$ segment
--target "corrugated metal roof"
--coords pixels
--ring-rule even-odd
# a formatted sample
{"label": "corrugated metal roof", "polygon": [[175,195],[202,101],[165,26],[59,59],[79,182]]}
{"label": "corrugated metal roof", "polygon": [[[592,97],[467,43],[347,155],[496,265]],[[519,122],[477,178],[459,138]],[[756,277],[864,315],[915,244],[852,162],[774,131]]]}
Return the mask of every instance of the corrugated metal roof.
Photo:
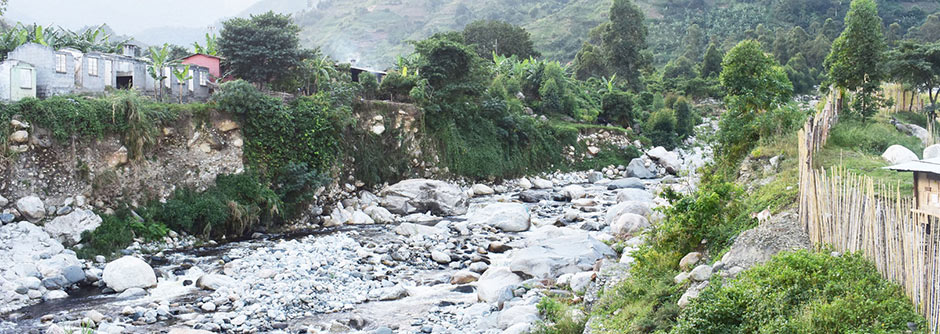
{"label": "corrugated metal roof", "polygon": [[899,171],[926,172],[940,174],[940,158],[933,158],[916,161],[912,161],[882,168]]}

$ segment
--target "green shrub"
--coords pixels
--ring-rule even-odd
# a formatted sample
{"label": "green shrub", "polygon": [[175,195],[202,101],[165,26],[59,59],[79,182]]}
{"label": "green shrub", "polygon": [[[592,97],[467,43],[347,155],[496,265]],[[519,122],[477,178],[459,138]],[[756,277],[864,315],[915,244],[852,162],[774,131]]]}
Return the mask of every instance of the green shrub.
{"label": "green shrub", "polygon": [[636,147],[630,146],[623,148],[610,145],[600,147],[600,151],[597,155],[579,162],[574,165],[575,169],[580,170],[591,170],[589,169],[599,170],[605,167],[613,165],[616,166],[621,165],[625,166],[629,164],[631,160],[639,157],[643,154]]}
{"label": "green shrub", "polygon": [[370,99],[376,98],[379,88],[379,83],[376,75],[370,72],[362,72],[359,76],[359,82],[362,88],[361,94],[363,98]]}
{"label": "green shrub", "polygon": [[97,255],[110,255],[119,250],[123,249],[132,244],[135,238],[140,238],[146,241],[158,240],[166,235],[169,229],[163,224],[145,220],[139,216],[135,217],[128,208],[118,210],[114,215],[101,215],[102,224],[93,231],[82,232],[81,247],[75,251],[78,256],[84,258],[92,258]]}
{"label": "green shrub", "polygon": [[673,325],[679,314],[677,302],[683,292],[680,286],[673,283],[671,278],[678,272],[672,271],[655,275],[632,274],[613,287],[602,292],[599,300],[592,309],[592,314],[595,318],[600,320],[599,326],[608,330],[604,333],[650,333],[668,331]]}
{"label": "green shrub", "polygon": [[571,301],[548,297],[543,297],[537,305],[539,312],[547,322],[537,324],[533,333],[538,334],[579,334],[584,332],[586,320],[582,312],[571,305]]}
{"label": "green shrub", "polygon": [[897,130],[890,124],[878,122],[865,122],[857,120],[842,120],[833,127],[827,144],[834,145],[845,149],[856,150],[874,155],[880,156],[889,146],[897,144],[906,147],[912,151],[918,153],[923,151],[923,144],[919,139],[902,133]]}
{"label": "green shrub", "polygon": [[634,98],[629,92],[616,91],[605,93],[602,97],[602,112],[600,116],[601,120],[625,127],[629,127],[633,126],[635,117],[634,112]]}
{"label": "green shrub", "polygon": [[676,125],[677,121],[674,111],[667,109],[661,109],[652,113],[644,125],[646,129],[645,135],[650,139],[655,146],[662,146],[669,150],[676,148],[677,142]]}
{"label": "green shrub", "polygon": [[909,333],[908,322],[918,325],[918,333],[926,333],[924,318],[918,314],[899,286],[884,280],[871,263],[858,254],[847,254],[840,257],[832,257],[827,252],[819,253],[800,251],[779,253],[770,261],[742,273],[735,279],[724,284],[711,284],[682,313],[672,333]]}
{"label": "green shrub", "polygon": [[675,104],[676,132],[680,139],[684,139],[694,134],[695,120],[690,103],[685,98],[679,98]]}
{"label": "green shrub", "polygon": [[416,85],[418,77],[414,75],[406,76],[397,71],[389,71],[379,86],[378,94],[380,98],[387,99],[394,101],[406,102],[411,101],[410,96],[410,92]]}

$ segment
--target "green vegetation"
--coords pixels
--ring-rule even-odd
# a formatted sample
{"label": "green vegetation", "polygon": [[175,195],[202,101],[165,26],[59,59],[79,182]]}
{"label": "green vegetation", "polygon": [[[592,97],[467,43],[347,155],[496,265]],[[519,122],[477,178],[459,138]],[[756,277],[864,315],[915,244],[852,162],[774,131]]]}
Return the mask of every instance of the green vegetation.
{"label": "green vegetation", "polygon": [[485,20],[479,20],[471,23],[466,26],[463,31],[464,38],[468,44],[475,46],[475,49],[480,56],[486,58],[494,54],[507,57],[514,56],[523,59],[542,56],[534,49],[529,33],[523,28],[503,21]]}
{"label": "green vegetation", "polygon": [[835,258],[827,253],[798,252],[778,254],[770,261],[744,272],[737,278],[724,284],[711,284],[682,312],[677,324],[670,333],[709,333],[713,332],[734,333],[850,333],[867,332],[890,333],[909,333],[908,322],[917,325],[917,333],[925,333],[925,321],[916,311],[899,286],[884,280],[871,263],[858,254],[848,254]]}
{"label": "green vegetation", "polygon": [[826,58],[824,64],[828,71],[829,80],[838,87],[844,88],[856,92],[852,106],[852,110],[856,116],[866,118],[872,116],[882,103],[876,94],[886,76],[883,62],[886,45],[882,32],[882,21],[878,14],[877,7],[874,0],[852,0],[850,9],[845,18],[845,29],[842,33],[832,44],[832,51]]}
{"label": "green vegetation", "polygon": [[225,65],[232,74],[240,78],[257,83],[270,83],[288,74],[300,62],[302,53],[297,35],[300,29],[297,25],[293,23],[289,15],[277,14],[273,12],[268,12],[260,15],[252,15],[249,19],[243,18],[235,18],[225,21],[218,40],[218,51],[225,56],[224,61]]}
{"label": "green vegetation", "polygon": [[537,325],[533,333],[538,334],[578,334],[583,332],[585,327],[586,318],[580,308],[577,304],[568,299],[545,297],[537,305],[539,312],[547,321]]}

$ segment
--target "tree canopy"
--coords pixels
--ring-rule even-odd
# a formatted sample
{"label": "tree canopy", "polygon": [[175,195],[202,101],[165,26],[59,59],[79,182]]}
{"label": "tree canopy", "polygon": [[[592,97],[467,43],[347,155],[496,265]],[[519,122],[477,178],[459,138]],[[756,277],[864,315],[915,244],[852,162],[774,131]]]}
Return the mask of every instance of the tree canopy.
{"label": "tree canopy", "polygon": [[463,31],[463,35],[466,43],[474,45],[477,52],[482,58],[490,58],[493,53],[503,56],[511,56],[515,55],[521,59],[532,57],[539,57],[540,53],[534,49],[533,43],[531,39],[530,33],[523,28],[503,21],[493,20],[478,20],[467,25]]}
{"label": "tree canopy", "polygon": [[875,94],[885,76],[883,60],[886,47],[882,32],[882,21],[878,14],[877,6],[873,0],[853,0],[845,19],[845,28],[841,35],[833,42],[830,53],[826,58],[824,64],[828,71],[829,81],[837,86],[858,92],[852,110],[864,117],[872,114],[876,111],[878,103]]}
{"label": "tree canopy", "polygon": [[301,29],[293,23],[289,15],[279,14],[270,11],[259,15],[253,15],[249,18],[236,18],[225,21],[218,40],[218,50],[224,57],[224,61],[229,70],[237,77],[256,83],[269,83],[286,74],[303,59],[297,34]]}
{"label": "tree canopy", "polygon": [[722,63],[722,71],[719,77],[720,82],[727,92],[729,100],[729,106],[744,111],[766,111],[779,104],[786,102],[792,94],[793,88],[783,68],[776,62],[772,56],[765,54],[759,42],[752,40],[746,40],[739,43],[726,54]]}

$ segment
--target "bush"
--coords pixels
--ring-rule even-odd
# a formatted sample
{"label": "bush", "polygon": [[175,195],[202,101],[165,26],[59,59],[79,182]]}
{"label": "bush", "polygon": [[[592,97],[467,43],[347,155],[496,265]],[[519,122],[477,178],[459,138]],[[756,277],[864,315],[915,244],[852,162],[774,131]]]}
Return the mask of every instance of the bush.
{"label": "bush", "polygon": [[602,97],[602,102],[600,120],[625,127],[630,127],[634,125],[634,98],[629,92],[616,91],[605,93]]}
{"label": "bush", "polygon": [[646,130],[645,134],[652,142],[656,146],[662,146],[669,150],[675,149],[677,143],[676,124],[677,122],[675,114],[672,110],[666,109],[661,109],[652,113],[645,124]]}
{"label": "bush", "polygon": [[925,333],[925,320],[916,311],[899,286],[883,279],[872,264],[859,254],[847,254],[840,257],[831,257],[828,252],[817,253],[805,251],[780,253],[768,262],[741,273],[737,278],[724,284],[711,284],[683,312],[671,333],[909,333],[908,323],[913,323],[920,329],[916,332]]}
{"label": "bush", "polygon": [[678,272],[670,272],[657,275],[642,275],[632,274],[612,288],[603,291],[599,300],[592,310],[593,315],[600,320],[600,324],[611,333],[651,333],[670,330],[679,314],[677,302],[683,292],[680,285],[673,284],[672,277]]}
{"label": "bush", "polygon": [[191,234],[205,236],[241,236],[264,218],[269,219],[278,215],[281,202],[275,193],[263,183],[254,173],[249,171],[241,174],[219,175],[214,186],[203,192],[188,188],[180,188],[164,203],[155,202],[150,204],[150,217],[155,221],[164,223],[174,230],[185,231]]}
{"label": "bush", "polygon": [[883,123],[867,122],[856,120],[842,120],[834,126],[831,132],[828,144],[837,146],[845,149],[854,150],[874,155],[879,156],[889,147],[896,144],[904,146],[916,153],[923,152],[923,145],[921,141],[915,137],[904,134],[896,130],[891,124]]}
{"label": "bush", "polygon": [[548,297],[543,297],[537,305],[539,312],[547,322],[537,324],[536,328],[532,333],[541,334],[579,334],[584,332],[586,317],[574,315],[576,314],[583,314],[573,307],[571,300],[564,300]]}
{"label": "bush", "polygon": [[372,73],[367,71],[360,73],[359,78],[359,82],[362,88],[361,94],[363,98],[368,99],[372,99],[376,98],[378,93],[379,87],[379,83],[377,77]]}
{"label": "bush", "polygon": [[380,98],[392,100],[392,101],[407,102],[412,101],[410,97],[410,93],[417,83],[418,77],[413,75],[407,77],[396,71],[390,71],[383,79],[379,86],[378,95]]}
{"label": "bush", "polygon": [[81,241],[82,247],[75,251],[78,256],[84,258],[92,258],[97,255],[109,255],[132,244],[136,237],[148,241],[157,240],[163,237],[168,233],[169,229],[163,224],[145,220],[139,216],[134,216],[129,209],[124,208],[111,215],[101,215],[102,224],[93,231],[83,231]]}
{"label": "bush", "polygon": [[680,139],[684,139],[694,135],[695,120],[690,103],[685,98],[680,98],[675,102],[676,133]]}

